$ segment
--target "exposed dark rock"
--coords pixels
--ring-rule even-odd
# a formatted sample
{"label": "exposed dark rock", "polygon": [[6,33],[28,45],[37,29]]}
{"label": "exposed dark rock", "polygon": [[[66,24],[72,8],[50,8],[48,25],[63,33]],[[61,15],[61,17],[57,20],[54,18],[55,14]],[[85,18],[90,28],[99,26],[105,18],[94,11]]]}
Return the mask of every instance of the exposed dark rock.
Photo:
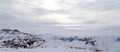
{"label": "exposed dark rock", "polygon": [[[19,39],[15,39],[7,40],[3,41],[3,45],[1,46],[8,48],[18,48],[16,49],[21,48],[33,48],[38,47],[42,44],[45,43],[45,40],[44,40],[40,38],[38,39],[40,40],[33,38],[24,38],[20,40]],[[36,42],[40,42],[38,43],[40,44],[35,46],[34,43]]]}
{"label": "exposed dark rock", "polygon": [[21,32],[19,30],[15,29],[15,30],[12,31],[16,32]]}
{"label": "exposed dark rock", "polygon": [[117,38],[116,41],[120,41],[120,38]]}

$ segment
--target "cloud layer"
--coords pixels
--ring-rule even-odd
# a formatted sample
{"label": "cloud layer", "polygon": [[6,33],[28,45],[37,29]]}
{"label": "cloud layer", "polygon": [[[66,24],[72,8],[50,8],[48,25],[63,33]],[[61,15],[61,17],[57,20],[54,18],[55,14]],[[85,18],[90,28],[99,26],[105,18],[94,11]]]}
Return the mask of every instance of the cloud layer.
{"label": "cloud layer", "polygon": [[[71,30],[86,30],[84,31],[88,32],[88,30],[95,32],[94,31],[102,28],[103,29],[109,29],[106,27],[112,26],[111,29],[112,30],[116,30],[112,28],[115,28],[116,26],[120,26],[120,14],[119,16],[120,10],[120,1],[118,0],[0,0],[0,22],[1,28],[28,28],[37,29],[37,31],[42,30],[44,30],[41,32],[56,33],[64,33],[64,31],[71,32]],[[55,29],[52,31],[50,30]]]}

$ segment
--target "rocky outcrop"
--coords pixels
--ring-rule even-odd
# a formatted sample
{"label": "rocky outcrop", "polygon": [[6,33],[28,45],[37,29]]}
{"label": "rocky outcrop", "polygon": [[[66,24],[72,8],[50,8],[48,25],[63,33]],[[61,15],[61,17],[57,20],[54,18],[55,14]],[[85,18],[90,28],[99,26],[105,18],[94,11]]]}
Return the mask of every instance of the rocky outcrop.
{"label": "rocky outcrop", "polygon": [[[39,38],[34,35],[28,33],[20,32],[19,30],[15,29],[16,30],[8,29],[2,29],[0,32],[0,44],[1,42],[0,47],[7,48],[18,48],[16,49],[21,48],[33,48],[41,46],[44,42],[45,44],[45,40],[41,38],[43,37],[39,37]],[[2,35],[1,36],[1,34],[2,34]]]}

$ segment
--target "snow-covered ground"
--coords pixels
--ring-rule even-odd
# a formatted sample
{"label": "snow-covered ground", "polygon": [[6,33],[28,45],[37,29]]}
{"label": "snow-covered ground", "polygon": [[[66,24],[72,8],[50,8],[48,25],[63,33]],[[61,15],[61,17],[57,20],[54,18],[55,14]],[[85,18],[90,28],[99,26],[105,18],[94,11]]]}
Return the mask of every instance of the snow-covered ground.
{"label": "snow-covered ground", "polygon": [[41,48],[29,49],[17,49],[19,50],[13,49],[7,49],[5,48],[3,49],[4,48],[0,49],[0,52],[91,52],[93,51],[85,50],[80,50],[72,49],[60,48]]}
{"label": "snow-covered ground", "polygon": [[[44,34],[34,35],[22,32],[21,32],[17,30],[3,29],[5,30],[0,30],[0,52],[120,52],[120,36],[102,36],[86,37],[81,37],[77,36],[73,37],[57,36],[46,34]],[[3,41],[13,39],[23,39],[27,37],[25,36],[30,37],[41,38],[45,40],[45,44],[44,42],[41,46],[33,48],[16,48],[18,49],[14,48],[6,47],[2,46],[3,42]]]}

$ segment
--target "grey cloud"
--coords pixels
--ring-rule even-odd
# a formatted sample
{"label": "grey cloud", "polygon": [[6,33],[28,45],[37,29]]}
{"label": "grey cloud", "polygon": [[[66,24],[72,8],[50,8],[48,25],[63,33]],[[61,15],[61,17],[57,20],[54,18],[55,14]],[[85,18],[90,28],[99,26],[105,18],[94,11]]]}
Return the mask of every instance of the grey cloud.
{"label": "grey cloud", "polygon": [[65,9],[61,10],[49,10],[41,8],[33,8],[33,12],[40,15],[45,15],[53,13],[66,14],[67,14],[67,11],[63,10]]}
{"label": "grey cloud", "polygon": [[84,24],[91,25],[96,24],[98,20],[95,19],[95,20],[84,21]]}
{"label": "grey cloud", "polygon": [[83,4],[79,3],[78,6],[82,6],[82,8],[89,10],[99,10],[104,11],[108,10],[106,11],[111,10],[119,10],[120,8],[120,0],[97,0],[96,2],[92,3],[81,3]]}
{"label": "grey cloud", "polygon": [[9,20],[16,18],[15,17],[8,14],[0,14],[0,21]]}
{"label": "grey cloud", "polygon": [[[119,16],[120,4],[119,6],[120,1],[118,0],[95,0],[97,1],[92,3],[86,2],[78,2],[79,0],[74,1],[77,3],[68,3],[63,1],[65,0],[63,0],[59,2],[60,6],[62,5],[64,6],[60,9],[56,10],[48,10],[43,8],[39,6],[39,7],[32,5],[34,3],[30,3],[28,2],[32,0],[28,0],[26,1],[24,0],[23,2],[19,2],[19,0],[0,0],[0,28],[16,28],[21,29],[31,32],[35,33],[33,32],[39,33],[37,32],[43,33],[47,33],[45,32],[49,33],[64,34],[68,34],[72,35],[77,34],[88,34],[86,35],[92,34],[96,34],[94,35],[100,34],[98,35],[103,34],[111,34],[108,32],[113,32],[112,34],[118,33],[119,35],[118,31],[120,31],[119,24],[120,25],[119,23],[118,23],[120,19]],[[53,13],[65,15],[69,15],[69,18],[72,19],[78,20],[78,22],[79,23],[66,23],[64,24],[63,22],[63,25],[70,25],[68,26],[60,26],[58,25],[62,25],[56,21],[51,19],[47,19],[42,16],[47,16],[49,13],[49,15]],[[95,12],[99,15],[96,18],[88,20],[89,18],[92,18],[91,15],[87,17],[88,19],[86,20],[87,19],[80,13],[82,10],[89,11],[87,12],[91,11]],[[96,26],[93,26],[97,24],[104,24],[106,25],[102,27]],[[80,21],[82,21],[84,25],[87,25],[85,26],[83,28],[79,22]],[[36,18],[36,20],[32,19],[31,21],[26,20],[31,18],[32,17]],[[110,26],[106,24],[109,24],[113,25],[112,27],[108,27]],[[87,28],[84,30],[80,30],[84,28],[85,28]],[[96,15],[97,14],[92,14],[92,16]],[[87,15],[86,13],[84,14],[84,11],[83,13],[84,15]],[[86,26],[89,25],[90,25],[93,27]],[[45,19],[40,19],[43,17]],[[116,26],[114,25],[118,25],[119,26]],[[37,18],[38,16],[39,18],[39,19]],[[113,12],[110,11],[112,10]],[[75,0],[71,0],[73,1]],[[116,12],[117,11],[119,12]],[[77,12],[79,13],[76,13]],[[77,26],[78,25],[80,26]]]}

